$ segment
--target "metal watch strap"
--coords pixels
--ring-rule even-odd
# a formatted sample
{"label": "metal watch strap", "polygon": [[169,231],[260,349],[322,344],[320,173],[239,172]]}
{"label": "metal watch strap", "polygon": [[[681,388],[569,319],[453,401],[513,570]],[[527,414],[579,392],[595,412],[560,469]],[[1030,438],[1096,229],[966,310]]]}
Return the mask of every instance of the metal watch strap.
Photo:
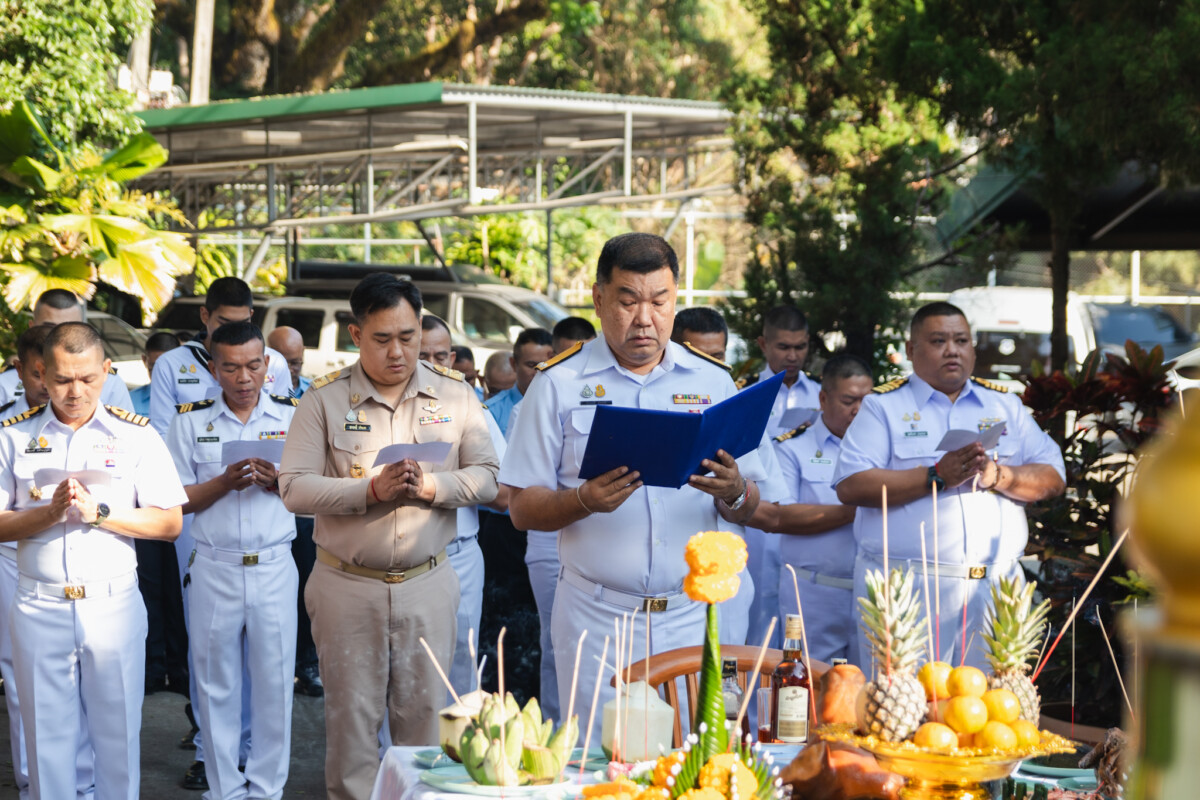
{"label": "metal watch strap", "polygon": [[744,505],[748,497],[749,481],[743,477],[743,486],[741,492],[732,504],[726,504],[730,511],[737,511]]}

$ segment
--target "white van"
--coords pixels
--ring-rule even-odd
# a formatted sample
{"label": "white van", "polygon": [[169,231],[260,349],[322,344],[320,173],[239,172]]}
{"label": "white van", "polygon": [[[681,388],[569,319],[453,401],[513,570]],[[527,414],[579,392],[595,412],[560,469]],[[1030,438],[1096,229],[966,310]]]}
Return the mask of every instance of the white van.
{"label": "white van", "polygon": [[[996,381],[1018,392],[1024,389],[1019,379],[1030,375],[1035,361],[1047,366],[1051,351],[1050,337],[1052,326],[1052,293],[1050,288],[1016,287],[974,287],[951,292],[947,298],[948,302],[962,309],[970,324],[975,338],[976,358],[974,375]],[[1071,292],[1068,297],[1067,328],[1070,360],[1077,365],[1096,347],[1095,330],[1087,305]]]}

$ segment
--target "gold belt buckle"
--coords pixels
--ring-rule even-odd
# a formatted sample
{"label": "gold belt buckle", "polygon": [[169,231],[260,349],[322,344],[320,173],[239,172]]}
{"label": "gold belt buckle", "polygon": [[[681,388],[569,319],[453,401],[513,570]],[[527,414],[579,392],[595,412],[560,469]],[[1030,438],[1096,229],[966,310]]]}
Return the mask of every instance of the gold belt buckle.
{"label": "gold belt buckle", "polygon": [[968,578],[978,580],[985,579],[987,576],[987,566],[973,566],[969,568]]}
{"label": "gold belt buckle", "polygon": [[63,590],[65,599],[76,600],[83,599],[85,596],[85,587],[82,585],[66,585]]}
{"label": "gold belt buckle", "polygon": [[667,610],[668,606],[668,598],[664,597],[650,597],[643,599],[643,605],[642,610],[645,612],[663,612]]}
{"label": "gold belt buckle", "polygon": [[405,570],[400,570],[388,569],[384,575],[384,582],[390,584],[397,584],[403,582],[405,579]]}
{"label": "gold belt buckle", "polygon": [[257,565],[259,562],[259,554],[257,553],[243,555],[242,562],[243,566]]}

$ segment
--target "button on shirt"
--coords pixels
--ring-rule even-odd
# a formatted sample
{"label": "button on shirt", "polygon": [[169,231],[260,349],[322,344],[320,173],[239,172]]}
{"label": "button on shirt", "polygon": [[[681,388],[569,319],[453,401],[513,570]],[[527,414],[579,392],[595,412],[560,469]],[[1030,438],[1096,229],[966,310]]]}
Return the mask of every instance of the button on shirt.
{"label": "button on shirt", "polygon": [[[49,407],[24,421],[0,429],[0,509],[23,510],[48,503],[59,481],[39,474],[40,469],[105,472],[109,482],[86,482],[87,489],[100,502],[108,503],[114,514],[135,507],[175,508],[187,499],[164,442],[151,427],[124,421],[100,405],[91,420],[75,431],[59,421]],[[66,520],[18,544],[18,566],[21,574],[49,583],[81,583],[117,578],[137,568],[133,539],[87,525],[73,509]]]}
{"label": "button on shirt", "polygon": [[[168,430],[167,443],[184,486],[203,483],[224,472],[222,453],[224,442],[285,440],[295,409],[290,398],[280,402],[264,391],[246,423],[242,423],[220,394],[209,407],[178,413]],[[195,514],[190,530],[195,539],[214,548],[249,552],[288,542],[295,537],[295,516],[285,508],[277,493],[253,485],[240,491],[229,491],[206,509]]]}
{"label": "button on shirt", "polygon": [[[207,399],[220,395],[220,386],[207,368],[211,358],[201,341],[194,340],[160,355],[155,364],[151,382],[150,423],[161,435],[165,434],[176,413],[175,405]],[[264,391],[285,395],[291,386],[291,377],[284,357],[272,348],[266,346],[265,353],[269,359]]]}
{"label": "button on shirt", "polygon": [[[840,505],[832,480],[842,441],[829,430],[820,415],[816,422],[805,431],[779,444],[776,449],[784,479],[799,504]],[[832,577],[851,578],[853,574],[855,553],[852,522],[836,529],[813,535],[781,535],[781,557],[784,562]]]}
{"label": "button on shirt", "polygon": [[[584,344],[579,352],[538,374],[525,395],[500,473],[500,482],[519,488],[538,486],[555,490],[583,484],[578,474],[598,403],[657,410],[683,411],[697,408],[696,395],[717,403],[736,393],[728,372],[670,342],[660,363],[647,375],[639,375],[619,366],[603,337]],[[591,515],[566,527],[558,538],[562,563],[586,578],[612,588],[641,595],[657,595],[679,592],[687,570],[683,552],[688,538],[705,529],[741,530],[719,518],[712,497],[688,485],[680,489],[642,486],[612,513]],[[740,471],[747,479],[761,481],[766,477],[759,452],[771,447],[765,436],[759,448],[738,460]]]}
{"label": "button on shirt", "polygon": [[[935,449],[948,429],[982,430],[1002,420],[1008,426],[997,447],[1000,464],[1014,467],[1030,464],[1049,464],[1065,479],[1061,449],[1036,424],[1016,395],[987,388],[968,380],[955,402],[914,374],[897,389],[867,396],[844,438],[833,481],[834,487],[849,475],[875,468],[898,470],[933,466],[945,453]],[[992,491],[972,491],[972,480],[938,493],[939,563],[962,565],[1006,563],[1023,555],[1028,535],[1024,505]],[[917,560],[921,558],[920,524],[925,522],[927,549],[934,558],[932,495],[927,495],[904,505],[889,508],[889,556]],[[878,559],[882,554],[882,509],[859,507],[856,517],[855,536],[859,548]]]}
{"label": "button on shirt", "polygon": [[[784,414],[794,409],[811,409],[814,413],[819,407],[819,399],[820,383],[813,381],[802,370],[793,385],[789,387],[785,383],[781,385],[773,405],[767,426],[767,433],[770,438],[786,433],[807,420],[803,419],[792,421],[784,421]],[[757,382],[767,380],[776,374],[768,366],[761,371]]]}
{"label": "button on shirt", "polygon": [[515,385],[508,389],[498,393],[486,401],[487,408],[495,419],[505,437],[509,436],[510,425],[513,408],[521,401],[523,396]]}

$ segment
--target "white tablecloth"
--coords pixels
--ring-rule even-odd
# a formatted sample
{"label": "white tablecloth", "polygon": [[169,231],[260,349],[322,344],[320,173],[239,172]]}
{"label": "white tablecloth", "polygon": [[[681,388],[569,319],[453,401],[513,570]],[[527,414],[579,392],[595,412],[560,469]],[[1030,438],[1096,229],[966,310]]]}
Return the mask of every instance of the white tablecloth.
{"label": "white tablecloth", "polygon": [[[448,793],[440,791],[421,781],[420,774],[424,769],[416,764],[414,756],[417,752],[428,749],[428,746],[393,746],[386,751],[371,795],[371,800],[462,800],[470,795]],[[578,793],[574,788],[555,789],[555,794],[561,797],[570,797]],[[577,785],[578,772],[569,773],[565,776]],[[592,774],[586,773],[582,783],[594,782]],[[448,761],[442,766],[454,763]]]}

